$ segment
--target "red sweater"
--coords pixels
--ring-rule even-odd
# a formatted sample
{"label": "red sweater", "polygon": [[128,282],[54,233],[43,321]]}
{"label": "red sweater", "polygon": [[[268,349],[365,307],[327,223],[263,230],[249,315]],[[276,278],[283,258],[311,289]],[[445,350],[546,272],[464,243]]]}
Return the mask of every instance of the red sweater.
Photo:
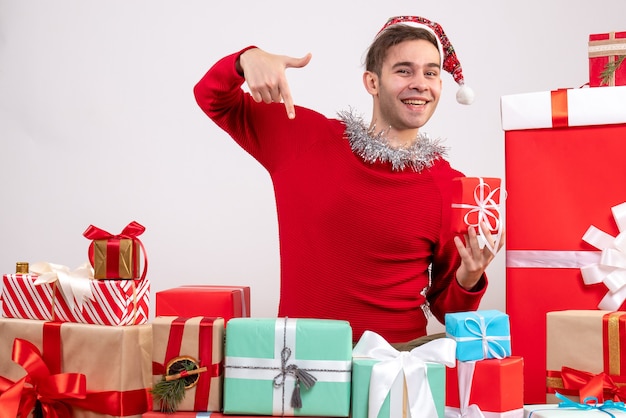
{"label": "red sweater", "polygon": [[[205,113],[268,171],[273,182],[278,216],[281,269],[280,303],[278,317],[343,319],[349,321],[353,329],[353,337],[356,342],[365,330],[375,331],[391,342],[405,342],[426,334],[427,319],[422,308],[425,303],[425,292],[431,312],[442,323],[446,312],[476,310],[487,286],[485,276],[472,291],[466,291],[455,281],[455,272],[461,262],[449,229],[451,210],[451,178],[463,175],[441,158],[431,167],[418,172],[408,169],[394,172],[388,163],[368,163],[353,152],[344,134],[344,124],[306,108],[296,107],[296,118],[289,121],[283,104],[257,103],[241,89],[244,79],[235,71],[235,62],[240,52],[218,61],[197,84],[194,91],[197,102]],[[429,282],[428,268],[432,263],[432,284],[426,293]]]}

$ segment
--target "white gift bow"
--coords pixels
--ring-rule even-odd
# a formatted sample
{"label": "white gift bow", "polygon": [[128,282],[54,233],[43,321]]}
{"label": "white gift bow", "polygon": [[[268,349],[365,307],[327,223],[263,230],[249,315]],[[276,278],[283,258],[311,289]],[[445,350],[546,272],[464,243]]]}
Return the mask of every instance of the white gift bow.
{"label": "white gift bow", "polygon": [[439,363],[454,368],[455,360],[456,342],[449,338],[439,338],[417,347],[409,351],[399,351],[394,348],[380,335],[372,331],[365,331],[353,350],[353,357],[363,357],[381,360],[373,366],[369,389],[368,418],[376,418],[394,382],[399,375],[403,375],[408,395],[410,413],[412,417],[424,416],[429,417],[437,416],[437,412],[428,380],[426,362]]}
{"label": "white gift bow", "polygon": [[604,283],[608,289],[607,293],[599,303],[598,308],[604,310],[617,311],[626,299],[626,202],[610,208],[620,233],[615,237],[591,225],[583,236],[583,240],[601,250],[599,262],[581,267],[581,271],[584,283],[588,285],[600,283]]}
{"label": "white gift bow", "polygon": [[[486,246],[494,256],[496,255],[502,235],[502,230],[504,211],[500,211],[500,206],[494,199],[494,195],[502,189],[498,187],[492,190],[490,185],[484,182],[483,178],[479,177],[479,183],[474,189],[474,199],[477,204],[455,203],[451,204],[453,208],[470,209],[464,216],[464,222],[469,226],[478,228],[478,242],[481,249]],[[497,231],[494,238],[494,244],[492,247],[485,237],[480,224],[484,221],[491,230]],[[469,222],[469,215],[475,212],[478,214],[477,222],[473,224]],[[504,193],[500,192],[500,200],[504,199]],[[490,191],[485,195],[486,189]]]}
{"label": "white gift bow", "polygon": [[484,414],[476,404],[469,405],[473,378],[475,369],[475,361],[459,361],[457,364],[458,384],[460,404],[460,409],[454,408],[446,407],[445,412],[445,418],[485,418]]}
{"label": "white gift bow", "polygon": [[93,269],[88,261],[71,272],[68,266],[58,264],[43,262],[38,262],[30,265],[30,272],[39,275],[34,284],[39,285],[46,283],[50,284],[56,281],[59,285],[62,293],[72,311],[76,305],[81,309],[86,300],[94,298],[91,286],[91,280],[93,280]]}

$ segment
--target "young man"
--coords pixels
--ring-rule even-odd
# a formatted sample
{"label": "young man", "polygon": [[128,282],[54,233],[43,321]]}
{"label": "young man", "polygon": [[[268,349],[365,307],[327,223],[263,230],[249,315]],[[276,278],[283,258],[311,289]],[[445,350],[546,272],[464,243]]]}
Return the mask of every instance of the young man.
{"label": "young man", "polygon": [[[392,343],[406,342],[425,335],[429,311],[442,323],[446,312],[476,310],[487,286],[485,269],[494,256],[490,251],[480,248],[475,230],[470,228],[464,238],[454,237],[450,230],[451,204],[451,179],[462,175],[444,159],[445,148],[419,130],[434,113],[440,96],[442,65],[462,85],[462,75],[454,51],[439,25],[419,17],[397,17],[389,20],[369,48],[363,81],[374,102],[370,125],[350,112],[341,112],[338,119],[328,118],[312,110],[294,105],[285,75],[286,68],[301,68],[309,63],[311,55],[299,58],[271,54],[253,46],[222,59],[213,66],[194,88],[195,97],[203,111],[269,172],[274,186],[278,217],[281,261],[281,290],[278,316],[342,319],[351,322],[355,342],[365,330],[375,331]],[[484,236],[493,242],[493,236],[483,227]],[[240,87],[246,82],[251,94],[245,93]]]}

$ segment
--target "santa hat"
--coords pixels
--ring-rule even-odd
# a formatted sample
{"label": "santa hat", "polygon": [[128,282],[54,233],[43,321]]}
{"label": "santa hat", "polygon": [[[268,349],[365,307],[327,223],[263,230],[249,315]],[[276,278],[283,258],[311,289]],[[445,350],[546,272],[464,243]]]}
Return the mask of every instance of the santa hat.
{"label": "santa hat", "polygon": [[459,103],[468,105],[472,103],[474,99],[474,93],[472,89],[465,84],[462,68],[454,49],[447,36],[440,25],[422,17],[414,16],[397,16],[389,19],[379,32],[377,36],[390,26],[397,24],[403,24],[423,28],[434,34],[438,42],[442,65],[443,69],[451,74],[460,87],[456,94],[456,98]]}

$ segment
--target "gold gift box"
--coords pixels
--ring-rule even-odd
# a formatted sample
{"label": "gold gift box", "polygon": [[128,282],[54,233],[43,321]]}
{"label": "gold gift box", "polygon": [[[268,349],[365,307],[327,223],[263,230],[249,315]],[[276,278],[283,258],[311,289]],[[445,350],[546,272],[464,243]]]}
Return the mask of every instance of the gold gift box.
{"label": "gold gift box", "polygon": [[115,276],[107,273],[108,256],[107,251],[112,239],[104,239],[100,240],[94,240],[94,279],[134,279],[139,278],[140,250],[140,245],[136,240],[130,239],[114,239],[119,247],[119,256],[117,261],[118,269]]}

